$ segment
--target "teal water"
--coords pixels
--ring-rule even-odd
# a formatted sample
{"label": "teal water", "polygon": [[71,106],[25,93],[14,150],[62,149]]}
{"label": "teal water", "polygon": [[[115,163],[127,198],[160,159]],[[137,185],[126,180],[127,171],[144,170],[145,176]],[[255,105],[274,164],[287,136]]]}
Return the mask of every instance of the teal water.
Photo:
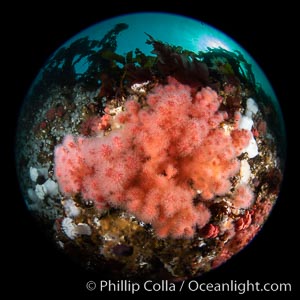
{"label": "teal water", "polygon": [[[276,96],[272,87],[265,74],[249,53],[236,42],[228,36],[217,29],[200,21],[178,15],[162,13],[138,13],[120,16],[103,21],[92,26],[84,30],[62,45],[66,47],[76,40],[83,37],[87,37],[92,40],[99,40],[118,23],[126,23],[129,27],[118,35],[117,40],[118,44],[116,52],[123,55],[133,49],[138,48],[146,54],[150,54],[152,50],[152,46],[145,43],[147,37],[145,33],[149,34],[155,38],[171,45],[180,46],[193,52],[204,51],[208,48],[216,48],[220,47],[229,51],[237,51],[241,52],[246,60],[252,65],[252,69],[257,83],[262,85],[266,93],[276,102]],[[83,63],[81,67],[85,68]]]}

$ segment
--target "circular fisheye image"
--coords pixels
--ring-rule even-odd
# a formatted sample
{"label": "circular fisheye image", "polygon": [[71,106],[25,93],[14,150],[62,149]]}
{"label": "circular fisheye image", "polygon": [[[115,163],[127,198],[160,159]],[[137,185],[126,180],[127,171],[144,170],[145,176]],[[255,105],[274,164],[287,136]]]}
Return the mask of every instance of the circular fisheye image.
{"label": "circular fisheye image", "polygon": [[134,13],[105,20],[79,33],[64,44],[48,59],[31,86],[21,108],[16,136],[16,164],[21,190],[28,209],[61,251],[88,270],[104,273],[113,278],[145,278],[179,280],[196,277],[219,266],[248,245],[262,227],[269,215],[279,194],[285,160],[285,130],[279,102],[265,74],[246,50],[224,33],[200,21],[178,15],[163,13]]}

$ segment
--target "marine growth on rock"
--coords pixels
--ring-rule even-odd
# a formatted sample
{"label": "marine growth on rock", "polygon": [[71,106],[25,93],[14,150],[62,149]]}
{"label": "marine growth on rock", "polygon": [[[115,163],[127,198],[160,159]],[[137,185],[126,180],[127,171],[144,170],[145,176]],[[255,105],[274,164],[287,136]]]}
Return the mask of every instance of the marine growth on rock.
{"label": "marine growth on rock", "polygon": [[[195,277],[220,265],[247,245],[260,229],[268,216],[278,196],[284,163],[284,130],[279,106],[272,88],[262,72],[246,51],[226,36],[205,24],[183,17],[165,14],[134,14],[111,19],[88,29],[65,44],[50,58],[31,87],[22,109],[17,134],[16,159],[21,188],[28,208],[44,227],[49,236],[53,237],[59,248],[87,268],[118,278],[154,278],[181,279]],[[191,37],[177,25],[184,21],[192,30],[197,29],[199,36]],[[226,46],[213,48],[206,33],[215,32],[214,43]],[[173,31],[168,39],[161,31]]]}

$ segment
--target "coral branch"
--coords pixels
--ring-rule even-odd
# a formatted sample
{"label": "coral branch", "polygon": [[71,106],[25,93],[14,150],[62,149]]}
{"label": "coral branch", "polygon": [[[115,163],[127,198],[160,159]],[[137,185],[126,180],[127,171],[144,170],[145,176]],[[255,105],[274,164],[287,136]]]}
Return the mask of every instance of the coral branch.
{"label": "coral branch", "polygon": [[[55,173],[62,193],[68,195],[80,193],[84,199],[95,201],[99,208],[107,205],[128,211],[144,222],[151,223],[157,235],[162,238],[170,236],[190,238],[194,235],[196,227],[202,228],[210,220],[210,212],[204,203],[194,204],[193,200],[197,193],[201,193],[201,199],[206,200],[229,193],[231,187],[230,178],[238,173],[240,166],[237,157],[249,141],[251,135],[245,130],[234,129],[229,135],[220,125],[227,117],[226,113],[219,111],[220,99],[215,91],[207,87],[194,94],[189,86],[180,84],[170,77],[168,85],[158,85],[147,97],[147,107],[143,108],[133,100],[128,100],[125,105],[126,110],[111,122],[118,122],[122,128],[113,130],[108,136],[96,137],[74,137],[68,134],[61,145],[55,148]],[[252,195],[247,188],[243,187],[235,195],[234,202],[240,207],[249,206]],[[103,116],[101,125],[103,130],[108,126],[108,118]]]}

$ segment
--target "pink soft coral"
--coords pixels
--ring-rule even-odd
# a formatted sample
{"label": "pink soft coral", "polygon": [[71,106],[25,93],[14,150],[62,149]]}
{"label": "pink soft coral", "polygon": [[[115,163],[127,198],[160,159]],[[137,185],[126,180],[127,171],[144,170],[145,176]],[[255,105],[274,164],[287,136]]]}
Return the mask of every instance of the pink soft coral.
{"label": "pink soft coral", "polygon": [[240,208],[247,208],[251,205],[254,198],[253,192],[251,190],[248,185],[243,184],[239,186],[238,186],[234,194],[232,201],[235,207]]}
{"label": "pink soft coral", "polygon": [[231,187],[230,180],[239,171],[239,162],[237,158],[243,146],[247,145],[250,136],[247,132],[235,130],[230,135],[223,130],[220,125],[227,117],[226,113],[218,111],[220,103],[219,95],[210,88],[204,88],[193,96],[190,87],[179,83],[171,78],[166,86],[158,85],[147,98],[148,107],[142,108],[134,100],[128,100],[125,106],[126,110],[117,117],[116,122],[122,123],[122,128],[105,137],[80,137],[66,136],[62,144],[55,148],[55,172],[61,191],[67,195],[81,193],[83,198],[94,200],[98,207],[110,206],[124,209],[143,221],[151,224],[159,237],[193,237],[196,227],[202,228],[210,220],[210,212],[203,202],[195,205],[193,200],[198,192],[204,201],[219,195],[223,195],[229,192]]}

